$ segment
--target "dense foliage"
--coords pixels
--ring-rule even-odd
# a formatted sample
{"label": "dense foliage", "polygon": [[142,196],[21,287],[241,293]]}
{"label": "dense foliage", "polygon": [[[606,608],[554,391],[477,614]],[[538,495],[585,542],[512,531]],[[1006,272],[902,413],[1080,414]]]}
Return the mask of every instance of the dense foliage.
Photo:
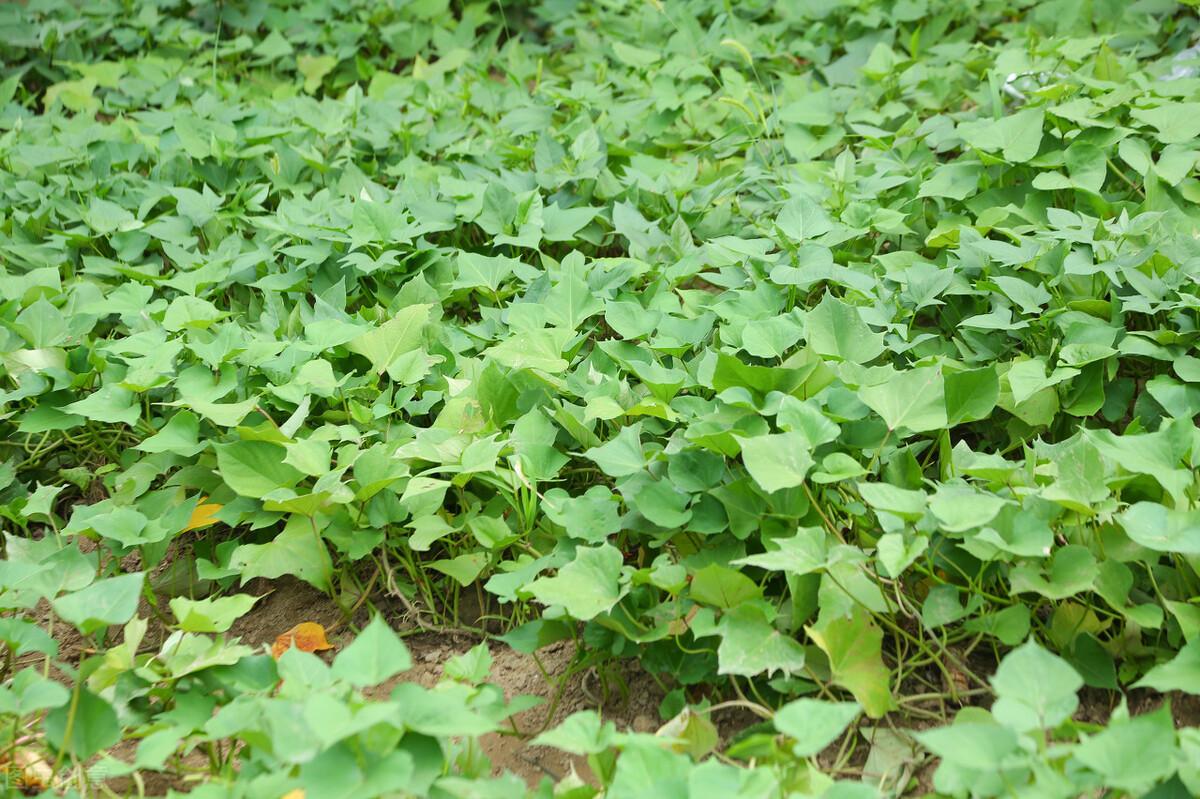
{"label": "dense foliage", "polygon": [[[474,629],[524,651],[575,638],[581,669],[635,657],[668,690],[659,736],[620,731],[593,713],[577,714],[537,740],[588,758],[596,781],[543,782],[538,797],[884,797],[922,789],[957,797],[1200,794],[1200,653],[1200,209],[1200,54],[1194,10],[1167,0],[745,0],[570,0],[466,5],[448,0],[288,0],[225,2],[33,0],[0,6],[0,500],[5,559],[0,564],[0,753],[46,756],[62,789],[96,796],[101,775],[184,775],[198,797],[514,797],[527,789],[515,775],[495,776],[472,743],[526,705],[488,685],[486,648],[453,662],[434,690],[401,681],[385,699],[372,690],[410,665],[397,629]],[[351,610],[387,609],[330,659],[292,647],[276,660],[227,633],[254,602],[242,582],[286,575],[306,580]],[[718,752],[709,709],[729,702],[765,717]],[[142,646],[151,624],[169,628],[162,645]],[[60,654],[64,629],[84,643]]]}

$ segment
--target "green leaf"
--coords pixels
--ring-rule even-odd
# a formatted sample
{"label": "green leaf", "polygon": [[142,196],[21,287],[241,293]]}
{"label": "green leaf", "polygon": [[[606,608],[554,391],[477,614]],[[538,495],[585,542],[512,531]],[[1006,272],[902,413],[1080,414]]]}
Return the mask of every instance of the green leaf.
{"label": "green leaf", "polygon": [[994,367],[988,367],[958,372],[944,372],[945,405],[947,420],[946,426],[951,427],[963,423],[987,419],[994,409],[999,396],[999,380]]}
{"label": "green leaf", "polygon": [[613,743],[617,734],[613,722],[602,720],[599,714],[591,710],[574,712],[555,727],[542,733],[532,740],[531,744],[537,746],[548,746],[580,756],[605,752]]}
{"label": "green leaf", "polygon": [[968,145],[987,152],[1000,152],[1005,160],[1015,163],[1026,163],[1038,153],[1043,134],[1044,110],[1040,107],[1023,109],[1013,114],[994,119],[986,119],[959,124],[958,133]]}
{"label": "green leaf", "polygon": [[47,486],[38,484],[35,490],[30,494],[21,510],[22,515],[26,518],[30,518],[34,516],[41,516],[45,518],[52,518],[55,499],[67,486]]}
{"label": "green leaf", "polygon": [[245,594],[237,594],[226,597],[194,600],[183,597],[174,597],[169,604],[172,612],[185,632],[206,633],[218,633],[227,631],[236,620],[248,613],[261,597]]}
{"label": "green leaf", "polygon": [[1134,686],[1149,688],[1165,693],[1171,691],[1181,691],[1192,694],[1200,695],[1200,641],[1191,641],[1181,648],[1172,660],[1158,665],[1149,670]]}
{"label": "green leaf", "polygon": [[335,658],[332,668],[332,676],[357,687],[365,687],[379,685],[399,673],[411,669],[412,661],[408,649],[387,623],[382,620],[382,615],[376,615],[348,646],[341,650]]}
{"label": "green leaf", "polygon": [[786,572],[797,576],[812,573],[825,567],[828,559],[827,548],[828,544],[827,535],[823,529],[818,527],[800,527],[793,537],[772,539],[766,552],[741,558],[733,561],[733,565],[749,565],[769,570]]}
{"label": "green leaf", "polygon": [[494,294],[500,286],[522,264],[518,260],[502,256],[487,256],[472,252],[459,252],[457,259],[457,276],[452,284],[453,288],[485,288]]}
{"label": "green leaf", "polygon": [[748,438],[733,436],[740,446],[743,461],[750,475],[763,490],[769,493],[802,485],[808,472],[814,464],[808,439],[803,433],[791,432]]}
{"label": "green leaf", "polygon": [[338,64],[338,59],[329,55],[314,56],[307,54],[303,54],[297,57],[297,69],[304,77],[304,90],[310,94],[315,93],[321,85],[323,78]]}
{"label": "green leaf", "polygon": [[744,604],[731,610],[722,618],[719,629],[722,639],[718,649],[718,673],[751,677],[764,673],[771,674],[777,671],[793,675],[803,669],[805,661],[804,649],[794,640],[775,628],[762,608],[755,604]]}
{"label": "green leaf", "polygon": [[377,374],[387,373],[395,379],[404,373],[400,361],[401,357],[419,350],[423,342],[424,330],[430,319],[432,306],[425,304],[415,304],[404,308],[389,320],[346,343],[346,348],[367,358]]}
{"label": "green leaf", "polygon": [[106,423],[123,423],[129,425],[135,424],[141,416],[141,408],[135,400],[133,392],[115,385],[106,385],[82,399],[64,406],[60,409],[66,413],[79,415],[91,420]]}
{"label": "green leaf", "polygon": [[155,434],[144,439],[136,445],[136,449],[150,453],[159,453],[168,452],[185,457],[195,456],[208,445],[199,441],[199,422],[196,416],[188,411],[181,411],[172,415],[165,425]]}
{"label": "green leaf", "polygon": [[1077,693],[1084,683],[1079,674],[1064,660],[1048,652],[1032,640],[1005,655],[991,681],[998,697],[991,710],[998,721],[1019,732],[1054,728],[1072,716],[1079,704]]}
{"label": "green leaf", "polygon": [[473,737],[492,732],[499,726],[498,722],[469,707],[462,692],[430,691],[414,683],[400,682],[391,693],[394,722],[423,735],[448,737],[469,736]]}
{"label": "green leaf", "polygon": [[894,579],[899,577],[928,547],[929,541],[928,537],[919,534],[910,538],[901,533],[888,533],[880,537],[877,543],[877,555],[886,575]]}
{"label": "green leaf", "polygon": [[83,216],[84,220],[97,234],[106,235],[122,230],[132,230],[141,226],[140,222],[126,209],[108,200],[93,197],[90,201],[89,205]]}
{"label": "green leaf", "polygon": [[428,562],[428,567],[452,577],[461,587],[466,587],[474,583],[488,563],[489,558],[486,552],[470,552],[452,558]]}
{"label": "green leaf", "polygon": [[242,496],[261,499],[277,489],[294,487],[304,476],[301,472],[284,462],[287,451],[281,446],[263,441],[239,441],[228,444],[213,445],[217,458],[217,468],[226,485]]}
{"label": "green leaf", "polygon": [[616,436],[598,447],[594,447],[584,452],[584,456],[596,463],[604,473],[612,477],[622,477],[632,475],[643,471],[646,463],[640,439],[641,423],[636,423],[622,428]]}
{"label": "green leaf", "polygon": [[293,516],[282,532],[267,544],[244,544],[237,547],[230,556],[229,567],[240,574],[242,585],[255,577],[275,578],[285,575],[292,575],[304,580],[321,590],[329,591],[333,568],[326,546],[308,518],[301,516]]}
{"label": "green leaf", "polygon": [[575,560],[561,568],[554,577],[539,577],[525,588],[541,604],[561,606],[573,617],[579,620],[588,620],[611,609],[625,593],[625,589],[619,584],[623,559],[620,550],[608,544],[597,547],[577,549]]}
{"label": "green leaf", "polygon": [[137,572],[99,580],[82,589],[53,600],[52,604],[56,614],[86,634],[90,634],[108,626],[126,624],[136,613],[143,586],[144,573]]}
{"label": "green leaf", "polygon": [[618,503],[610,490],[604,486],[592,486],[581,496],[571,497],[562,489],[556,488],[547,490],[543,498],[542,507],[549,519],[565,528],[568,536],[593,544],[601,543],[620,529],[620,516]]}
{"label": "green leaf", "polygon": [[1165,705],[1156,710],[1133,718],[1115,718],[1107,728],[1081,742],[1075,749],[1075,759],[1102,777],[1106,786],[1138,796],[1145,795],[1152,785],[1174,773],[1175,732],[1170,711]]}
{"label": "green leaf", "polygon": [[1118,517],[1128,536],[1138,544],[1158,552],[1172,552],[1190,555],[1200,555],[1200,511],[1174,510],[1157,503],[1142,501],[1132,505]]}
{"label": "green leaf", "polygon": [[720,392],[732,387],[743,387],[764,396],[772,391],[790,393],[802,385],[815,368],[815,364],[807,369],[795,368],[769,367],[747,364],[735,357],[724,353],[718,353],[713,371],[711,388]]}
{"label": "green leaf", "polygon": [[826,294],[818,305],[809,312],[806,318],[806,338],[810,347],[819,354],[855,363],[865,363],[872,360],[882,353],[884,348],[882,335],[871,330],[863,320],[858,309],[841,301],[831,294]]}
{"label": "green leaf", "polygon": [[716,564],[709,564],[693,574],[690,586],[690,595],[696,601],[723,609],[732,609],[748,601],[760,598],[761,592],[757,584],[738,571]]}
{"label": "green leaf", "polygon": [[818,754],[838,738],[862,710],[855,702],[833,702],[807,698],[803,698],[784,705],[775,714],[772,720],[777,730],[793,739],[792,752],[797,757],[805,758]]}
{"label": "green leaf", "polygon": [[940,197],[961,201],[975,193],[978,188],[982,170],[978,163],[961,163],[955,162],[937,166],[928,179],[922,183],[918,192],[918,197]]}
{"label": "green leaf", "polygon": [[856,608],[849,618],[832,618],[819,627],[806,627],[809,637],[828,655],[833,682],[847,689],[853,694],[870,718],[879,718],[896,707],[890,690],[890,673],[882,659],[882,632],[873,622],[867,612]]}
{"label": "green leaf", "polygon": [[77,760],[84,761],[101,751],[118,743],[121,738],[121,725],[115,711],[108,702],[85,688],[77,688],[78,695],[73,701],[53,709],[45,716],[44,725],[46,739],[52,746]]}
{"label": "green leaf", "polygon": [[945,383],[941,369],[937,367],[922,367],[896,373],[887,383],[861,387],[858,392],[859,398],[885,421],[889,430],[905,429],[917,433],[944,428],[948,425]]}
{"label": "green leaf", "polygon": [[994,723],[983,723],[968,721],[917,733],[915,737],[926,748],[942,759],[946,763],[974,771],[993,772],[1019,747],[1019,737],[1011,730]]}
{"label": "green leaf", "polygon": [[1152,126],[1157,132],[1157,139],[1164,144],[1180,144],[1194,141],[1200,134],[1200,102],[1166,103],[1150,109],[1136,108],[1130,111],[1130,116],[1137,121]]}
{"label": "green leaf", "polygon": [[517,333],[485,351],[485,355],[497,362],[513,369],[533,369],[552,374],[556,374],[567,370],[570,364],[562,355],[575,331],[557,328],[538,330],[529,330]]}

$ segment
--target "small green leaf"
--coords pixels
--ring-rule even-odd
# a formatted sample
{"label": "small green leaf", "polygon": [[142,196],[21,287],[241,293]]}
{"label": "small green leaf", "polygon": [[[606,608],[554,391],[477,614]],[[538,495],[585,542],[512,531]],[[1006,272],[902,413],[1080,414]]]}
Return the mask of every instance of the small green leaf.
{"label": "small green leaf", "polygon": [[640,439],[641,423],[636,423],[622,428],[616,436],[600,446],[588,450],[583,454],[598,465],[605,474],[614,477],[622,477],[641,472],[646,467]]}
{"label": "small green leaf", "polygon": [[735,608],[745,602],[760,598],[761,592],[757,584],[738,571],[716,564],[710,564],[694,573],[690,586],[690,596],[699,602],[723,609]]}
{"label": "small green leaf", "polygon": [[807,698],[802,698],[781,707],[775,714],[773,722],[777,730],[794,739],[791,752],[798,757],[810,757],[822,751],[840,736],[861,711],[860,705],[853,702],[833,702]]}
{"label": "small green leaf", "polygon": [[1154,667],[1135,683],[1134,687],[1151,688],[1164,693],[1171,691],[1181,691],[1200,696],[1200,641],[1191,641],[1180,649],[1173,659]]}
{"label": "small green leaf", "polygon": [[244,594],[237,594],[226,597],[194,600],[183,597],[174,597],[169,604],[172,612],[185,632],[206,633],[218,633],[227,631],[235,621],[247,613],[261,597]]}
{"label": "small green leaf", "polygon": [[338,59],[329,55],[314,56],[303,54],[297,57],[297,70],[304,78],[304,90],[310,94],[315,93],[324,78],[338,64]]}

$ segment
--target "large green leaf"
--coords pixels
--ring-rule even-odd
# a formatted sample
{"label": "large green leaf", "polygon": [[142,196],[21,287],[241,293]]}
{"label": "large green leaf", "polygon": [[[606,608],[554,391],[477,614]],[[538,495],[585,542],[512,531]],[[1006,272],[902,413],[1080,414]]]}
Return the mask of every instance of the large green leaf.
{"label": "large green leaf", "polygon": [[277,578],[283,575],[291,575],[304,580],[322,590],[329,590],[333,567],[326,545],[310,519],[302,516],[293,516],[283,531],[266,544],[243,544],[235,549],[230,556],[230,568],[240,575],[243,583],[255,577]]}
{"label": "large green leaf", "polygon": [[82,632],[89,634],[108,626],[124,624],[132,618],[137,610],[144,580],[144,573],[136,572],[99,580],[86,587],[55,599],[52,603],[55,613],[64,620],[74,625]]}
{"label": "large green leaf", "polygon": [[1135,683],[1135,687],[1148,687],[1164,693],[1171,691],[1181,691],[1192,694],[1200,695],[1200,641],[1191,641],[1180,649],[1173,659],[1152,668],[1139,680]]}
{"label": "large green leaf", "polygon": [[332,674],[355,686],[374,686],[411,667],[412,661],[406,646],[381,617],[376,615],[348,646],[338,653],[332,668]]}
{"label": "large green leaf", "polygon": [[992,711],[998,721],[1021,733],[1041,729],[1051,729],[1072,716],[1079,704],[1077,692],[1084,684],[1083,679],[1068,663],[1031,641],[1005,655],[991,681],[998,697]]}
{"label": "large green leaf", "polygon": [[1192,555],[1200,554],[1200,511],[1175,510],[1156,503],[1143,501],[1135,503],[1119,516],[1125,531],[1136,543],[1158,552],[1175,552]]}
{"label": "large green leaf", "polygon": [[292,488],[304,477],[301,472],[285,462],[287,451],[281,446],[264,441],[238,441],[232,443],[215,445],[218,471],[226,484],[240,495],[260,499],[280,488]]}
{"label": "large green leaf", "polygon": [[619,583],[623,559],[619,550],[607,543],[598,547],[578,549],[574,560],[561,568],[555,576],[538,578],[525,587],[533,597],[545,605],[559,605],[575,619],[587,620],[612,609],[626,591]]}
{"label": "large green leaf", "polygon": [[871,330],[863,320],[858,309],[827,293],[819,304],[809,312],[806,318],[806,336],[809,346],[818,353],[856,363],[866,363],[881,354],[884,348],[882,335]]}
{"label": "large green leaf", "polygon": [[802,485],[808,472],[814,464],[807,437],[803,433],[791,432],[748,438],[734,436],[741,449],[743,461],[752,478],[764,491],[771,492]]}
{"label": "large green leaf", "polygon": [[775,628],[766,612],[757,604],[744,604],[731,610],[721,619],[720,628],[722,639],[718,649],[719,673],[749,677],[778,672],[793,674],[800,672],[804,667],[805,655],[803,648],[793,639]]}
{"label": "large green leaf", "polygon": [[862,387],[858,390],[859,399],[883,418],[889,430],[905,429],[913,432],[924,432],[945,427],[948,423],[944,378],[939,367],[921,367],[898,372],[886,382]]}
{"label": "large green leaf", "polygon": [[1013,114],[1003,116],[998,119],[984,119],[959,125],[958,133],[969,146],[989,152],[999,152],[1006,160],[1018,163],[1027,162],[1037,154],[1043,135],[1044,110],[1040,107],[1022,109]]}
{"label": "large green leaf", "polygon": [[895,707],[890,685],[890,672],[882,659],[882,632],[865,611],[856,608],[851,617],[832,618],[819,627],[806,628],[809,636],[825,653],[829,660],[833,682],[851,691],[870,718],[879,718]]}
{"label": "large green leaf", "polygon": [[424,326],[429,322],[431,315],[431,306],[424,304],[415,304],[403,308],[393,317],[377,327],[353,339],[346,344],[347,349],[365,356],[378,374],[387,371],[394,377],[401,372],[393,373],[399,359],[403,356],[419,349],[422,343]]}
{"label": "large green leaf", "polygon": [[117,714],[109,702],[86,689],[78,689],[78,694],[73,700],[50,711],[46,716],[44,724],[47,741],[56,748],[79,760],[86,760],[101,751],[116,744],[121,738],[121,726]]}

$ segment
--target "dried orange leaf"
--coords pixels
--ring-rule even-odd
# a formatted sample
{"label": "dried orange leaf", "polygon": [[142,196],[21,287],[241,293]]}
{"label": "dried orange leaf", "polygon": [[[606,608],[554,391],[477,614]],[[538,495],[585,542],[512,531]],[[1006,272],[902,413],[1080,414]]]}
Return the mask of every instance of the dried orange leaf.
{"label": "dried orange leaf", "polygon": [[188,523],[183,530],[188,531],[198,529],[208,526],[216,522],[216,515],[223,507],[223,505],[214,503],[203,503],[206,497],[201,499],[201,504],[197,505],[192,514]]}
{"label": "dried orange leaf", "polygon": [[321,624],[313,622],[302,622],[277,637],[272,648],[272,654],[277,659],[287,650],[293,646],[305,652],[314,652],[332,649],[332,645],[327,642],[325,629]]}

